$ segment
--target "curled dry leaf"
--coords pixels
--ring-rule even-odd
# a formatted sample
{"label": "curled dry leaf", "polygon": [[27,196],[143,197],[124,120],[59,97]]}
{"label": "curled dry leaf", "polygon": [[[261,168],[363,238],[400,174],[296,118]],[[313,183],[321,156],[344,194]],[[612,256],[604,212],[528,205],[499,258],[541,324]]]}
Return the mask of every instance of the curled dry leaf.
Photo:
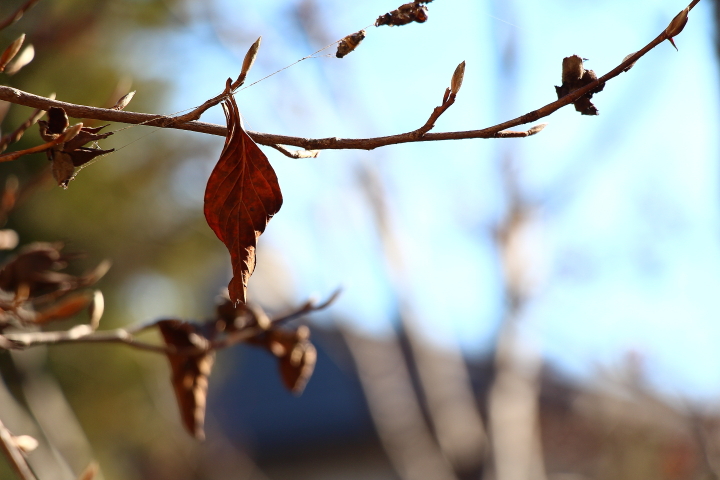
{"label": "curled dry leaf", "polygon": [[261,335],[252,339],[248,343],[263,347],[279,359],[279,368],[282,381],[286,388],[296,394],[301,394],[313,373],[317,358],[317,351],[309,340],[310,332],[308,326],[299,326],[295,331],[283,329],[272,329]]}
{"label": "curled dry leaf", "polygon": [[[562,69],[562,78],[563,84],[560,86],[555,86],[556,92],[559,99],[589,84],[597,79],[595,72],[584,68],[583,59],[577,55],[563,58]],[[601,91],[605,88],[603,82],[587,94],[579,98],[574,104],[576,110],[584,115],[598,115],[598,111],[591,101],[592,95]]]}
{"label": "curled dry leaf", "polygon": [[231,256],[233,275],[228,287],[230,299],[234,302],[246,302],[246,297],[248,281],[254,270],[256,261],[255,251],[258,238],[264,231],[271,217],[278,212],[282,204],[282,196],[276,175],[267,158],[242,127],[239,112],[234,99],[231,95],[224,103],[228,129],[225,145],[219,160],[209,178],[204,197],[204,213],[209,226],[226,246]]}
{"label": "curled dry leaf", "polygon": [[465,61],[464,61],[458,65],[455,70],[451,80],[451,92],[456,95],[459,91],[461,87],[464,78],[465,66]]}
{"label": "curled dry leaf", "polygon": [[34,47],[31,45],[29,45],[14,59],[15,60],[6,67],[5,72],[8,75],[14,75],[27,65],[34,59],[35,53]]}
{"label": "curled dry leaf", "polygon": [[366,36],[366,30],[361,30],[345,37],[339,42],[336,54],[336,58],[342,58],[356,49],[357,47],[362,41]]}
{"label": "curled dry leaf", "polygon": [[400,6],[395,10],[379,16],[375,23],[375,26],[389,25],[390,26],[399,26],[414,22],[423,23],[428,20],[427,7],[422,4],[430,2],[412,2]]}
{"label": "curled dry leaf", "polygon": [[0,72],[4,71],[7,65],[15,56],[19,51],[23,43],[25,38],[25,34],[22,34],[5,49],[0,57]]}
{"label": "curled dry leaf", "polygon": [[51,107],[48,111],[48,120],[38,122],[41,137],[47,142],[57,142],[56,146],[46,151],[48,158],[52,163],[52,173],[59,186],[67,188],[69,181],[73,179],[75,174],[75,167],[81,166],[99,156],[113,152],[114,148],[107,150],[96,148],[83,147],[86,143],[102,140],[113,134],[113,132],[99,133],[106,125],[99,127],[86,127],[81,123],[68,127],[69,123],[67,115],[63,108]]}
{"label": "curled dry leaf", "polygon": [[[172,372],[171,380],[180,411],[183,424],[187,431],[196,438],[201,440],[205,439],[204,428],[208,382],[214,360],[214,352],[206,352],[196,355],[176,354],[168,353],[167,356],[169,360]],[[162,320],[157,323],[166,345],[179,349],[204,348],[208,342],[198,333],[198,329],[192,324],[175,320]]]}

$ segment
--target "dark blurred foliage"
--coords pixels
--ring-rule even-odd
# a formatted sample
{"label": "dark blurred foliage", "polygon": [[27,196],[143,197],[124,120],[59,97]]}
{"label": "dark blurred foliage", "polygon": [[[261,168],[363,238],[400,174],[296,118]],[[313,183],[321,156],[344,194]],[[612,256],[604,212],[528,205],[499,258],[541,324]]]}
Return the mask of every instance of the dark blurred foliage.
{"label": "dark blurred foliage", "polygon": [[[224,256],[219,244],[204,223],[201,212],[184,209],[174,198],[170,187],[173,168],[189,157],[207,155],[208,141],[201,136],[158,131],[134,143],[137,138],[153,131],[145,127],[134,127],[100,142],[102,148],[117,148],[117,152],[101,158],[81,171],[66,191],[54,185],[47,171],[49,164],[44,152],[2,165],[0,184],[10,175],[17,175],[21,186],[44,177],[42,185],[10,214],[6,227],[17,230],[21,245],[37,241],[63,241],[67,252],[84,252],[84,257],[71,265],[78,273],[106,258],[114,264],[106,278],[97,285],[105,292],[107,308],[100,328],[111,328],[138,320],[128,317],[127,290],[137,275],[164,275],[205,303],[193,312],[194,301],[168,306],[167,317],[211,312],[212,300],[225,279]],[[127,109],[145,112],[161,112],[168,86],[130,67],[130,59],[138,53],[128,49],[127,38],[134,35],[157,38],[178,22],[177,16],[186,6],[184,0],[64,0],[39,2],[16,23],[0,32],[0,44],[7,45],[22,32],[35,49],[35,60],[14,76],[3,75],[1,83],[44,96],[55,92],[59,100],[108,108],[130,89],[139,91]],[[169,378],[165,358],[116,347],[80,346],[49,351],[40,368],[56,375],[108,478],[134,478],[131,460],[142,447],[152,457],[153,448],[167,448],[179,459],[181,450],[167,444],[157,447],[157,436],[182,437],[177,442],[189,444],[178,430],[177,411],[169,411],[167,416],[158,415],[155,383],[157,378]],[[3,133],[11,131],[28,117],[33,109],[13,105],[1,125]],[[0,354],[2,372],[11,385],[24,377],[9,354]],[[9,151],[33,146],[42,142],[34,126]],[[0,3],[0,17],[4,18],[20,4],[20,0],[11,0]],[[10,475],[0,461],[0,479]],[[106,130],[116,130],[125,126],[113,124]],[[162,395],[172,393],[167,382]],[[83,119],[70,119],[73,124]]]}

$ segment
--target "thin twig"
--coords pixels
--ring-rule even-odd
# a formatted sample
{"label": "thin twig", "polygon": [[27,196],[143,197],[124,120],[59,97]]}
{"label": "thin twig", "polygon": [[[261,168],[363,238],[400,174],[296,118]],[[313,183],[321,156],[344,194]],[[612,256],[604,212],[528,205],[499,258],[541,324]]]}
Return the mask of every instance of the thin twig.
{"label": "thin twig", "polygon": [[272,144],[267,146],[269,146],[279,151],[285,155],[290,158],[298,159],[303,158],[316,158],[319,154],[319,150],[292,150],[288,149],[281,145],[277,144]]}
{"label": "thin twig", "polygon": [[4,20],[0,24],[0,30],[1,30],[11,25],[19,20],[24,14],[24,13],[40,0],[28,0],[23,4]]}
{"label": "thin twig", "polygon": [[[486,138],[503,138],[522,135],[508,135],[507,129],[534,122],[551,114],[563,107],[572,104],[580,98],[604,83],[619,75],[652,49],[669,38],[665,30],[660,35],[640,50],[631,55],[612,70],[598,79],[549,104],[518,117],[483,129],[464,131],[433,133],[429,132],[418,137],[417,130],[405,133],[381,137],[357,139],[345,139],[333,137],[314,139],[256,132],[248,132],[255,142],[265,146],[287,145],[312,150],[343,149],[353,149],[370,150],[388,145],[417,142]],[[136,124],[193,131],[226,137],[227,131],[225,126],[194,121],[180,123],[174,118],[165,116],[91,107],[55,101],[10,87],[0,85],[0,99],[13,103],[46,110],[53,106],[63,108],[71,116],[77,118],[87,118],[131,124]],[[700,0],[693,0],[689,7],[694,7]]]}
{"label": "thin twig", "polygon": [[18,446],[16,444],[11,433],[0,420],[0,445],[12,467],[22,480],[36,480],[35,476]]}
{"label": "thin twig", "polygon": [[[155,353],[193,356],[215,350],[226,348],[264,333],[268,329],[258,326],[252,326],[228,334],[221,339],[209,342],[202,348],[197,347],[177,348],[171,345],[164,346],[135,340],[135,335],[155,327],[158,322],[153,322],[125,329],[121,328],[112,330],[100,331],[94,331],[90,325],[79,325],[66,331],[36,332],[6,333],[0,336],[0,349],[24,349],[40,345],[49,345],[91,343],[109,343],[124,344],[137,349]],[[318,305],[313,302],[307,302],[295,311],[271,321],[271,325],[277,325],[326,308],[339,296],[341,290],[336,290],[329,299]]]}
{"label": "thin twig", "polygon": [[[35,110],[28,119],[19,126],[12,132],[5,135],[0,138],[0,153],[4,151],[7,147],[7,146],[20,140],[26,130],[36,123],[46,112],[41,109],[35,109]],[[56,94],[52,93],[49,99],[54,99]]]}

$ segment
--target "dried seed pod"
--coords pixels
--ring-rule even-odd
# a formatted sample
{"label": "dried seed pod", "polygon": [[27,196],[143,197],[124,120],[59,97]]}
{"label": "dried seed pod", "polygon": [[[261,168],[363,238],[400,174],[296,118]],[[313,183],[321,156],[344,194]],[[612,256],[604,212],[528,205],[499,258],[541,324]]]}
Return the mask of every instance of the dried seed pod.
{"label": "dried seed pod", "polygon": [[366,35],[366,30],[362,30],[345,37],[339,42],[336,55],[337,58],[342,58],[356,49],[358,45],[362,42]]}

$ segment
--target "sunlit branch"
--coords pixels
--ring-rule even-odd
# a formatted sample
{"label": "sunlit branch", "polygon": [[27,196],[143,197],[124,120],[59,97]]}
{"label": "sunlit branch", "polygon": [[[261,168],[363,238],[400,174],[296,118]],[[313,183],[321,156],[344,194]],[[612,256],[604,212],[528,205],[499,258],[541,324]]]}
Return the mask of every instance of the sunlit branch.
{"label": "sunlit branch", "polygon": [[[503,138],[529,136],[534,129],[527,130],[526,134],[506,131],[507,129],[534,122],[550,115],[561,108],[574,103],[580,98],[627,70],[643,56],[662,42],[671,38],[667,29],[640,50],[629,56],[612,70],[596,80],[542,107],[510,120],[483,129],[475,130],[433,133],[428,131],[428,123],[432,124],[447,108],[438,107],[440,111],[436,108],[425,126],[420,129],[400,134],[373,138],[348,139],[333,137],[314,139],[257,132],[247,132],[259,144],[273,147],[294,158],[303,158],[302,153],[287,152],[277,146],[285,145],[298,147],[308,150],[353,149],[370,150],[389,145],[418,142],[485,138]],[[227,131],[225,126],[196,121],[178,122],[177,117],[148,114],[84,106],[62,102],[35,95],[8,86],[0,86],[0,99],[8,102],[45,110],[53,106],[63,108],[69,116],[130,124],[140,124],[148,126],[186,130],[226,137]],[[687,8],[692,9],[700,0],[694,0]],[[426,128],[425,133],[417,134]]]}
{"label": "sunlit branch", "polygon": [[77,344],[83,343],[98,344],[123,344],[139,350],[163,354],[188,355],[196,355],[229,347],[244,342],[265,332],[270,328],[313,312],[325,309],[334,302],[340,293],[339,289],[327,300],[319,305],[314,302],[310,301],[288,314],[272,319],[264,325],[258,323],[227,334],[220,339],[208,342],[204,348],[193,347],[189,348],[177,348],[171,345],[160,345],[137,340],[136,335],[152,329],[156,326],[155,322],[124,329],[124,328],[102,331],[96,331],[89,325],[79,325],[66,331],[34,332],[8,333],[0,335],[0,348],[8,350],[19,350],[41,345]]}

